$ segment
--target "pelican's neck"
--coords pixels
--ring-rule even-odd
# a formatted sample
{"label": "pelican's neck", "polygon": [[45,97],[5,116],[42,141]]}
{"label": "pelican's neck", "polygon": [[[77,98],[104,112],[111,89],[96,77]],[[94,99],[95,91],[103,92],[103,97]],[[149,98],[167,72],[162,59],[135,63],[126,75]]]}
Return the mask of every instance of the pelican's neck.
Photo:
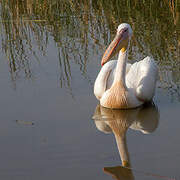
{"label": "pelican's neck", "polygon": [[125,133],[124,135],[121,135],[115,134],[115,137],[119,152],[122,163],[122,165],[126,167],[130,167],[130,162],[129,157],[128,150],[126,142],[126,137]]}
{"label": "pelican's neck", "polygon": [[127,47],[126,51],[122,52],[122,51],[119,52],[118,59],[116,67],[115,75],[113,84],[118,83],[116,82],[120,82],[125,89],[127,88],[126,85],[125,80],[126,66],[126,62],[128,54],[128,49]]}

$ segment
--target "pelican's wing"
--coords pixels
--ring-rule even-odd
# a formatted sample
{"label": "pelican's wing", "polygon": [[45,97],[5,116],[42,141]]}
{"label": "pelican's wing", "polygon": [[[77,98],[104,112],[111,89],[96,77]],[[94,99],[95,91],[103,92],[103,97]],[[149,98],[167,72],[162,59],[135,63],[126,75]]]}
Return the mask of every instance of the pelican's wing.
{"label": "pelican's wing", "polygon": [[107,62],[101,69],[96,79],[94,86],[94,93],[97,98],[97,99],[101,99],[101,98],[103,94],[106,90],[107,82],[109,78],[109,76],[112,70],[113,69],[115,68],[117,61],[118,60],[114,60]]}
{"label": "pelican's wing", "polygon": [[127,86],[131,88],[131,87],[135,89],[135,93],[137,98],[142,101],[149,101],[153,98],[155,90],[156,84],[156,82],[158,78],[158,70],[157,66],[155,62],[152,58],[148,57],[147,57],[143,59],[143,60],[133,64],[130,69],[126,79],[127,83]]}

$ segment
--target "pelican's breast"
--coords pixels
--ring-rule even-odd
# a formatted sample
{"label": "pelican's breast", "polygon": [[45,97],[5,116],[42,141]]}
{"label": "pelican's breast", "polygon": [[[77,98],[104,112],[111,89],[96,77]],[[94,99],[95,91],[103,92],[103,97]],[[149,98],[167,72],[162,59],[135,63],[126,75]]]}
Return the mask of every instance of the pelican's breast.
{"label": "pelican's breast", "polygon": [[135,94],[135,90],[133,88],[129,88],[126,90],[119,84],[117,83],[110,88],[110,89],[105,92],[100,100],[100,104],[105,107],[115,109],[126,109],[135,108],[142,105],[143,103],[143,101],[141,101],[137,98]]}
{"label": "pelican's breast", "polygon": [[127,92],[123,86],[120,82],[116,82],[112,87],[105,92],[100,100],[100,104],[104,107],[116,109],[122,108],[120,109],[125,109],[129,107],[127,99]]}

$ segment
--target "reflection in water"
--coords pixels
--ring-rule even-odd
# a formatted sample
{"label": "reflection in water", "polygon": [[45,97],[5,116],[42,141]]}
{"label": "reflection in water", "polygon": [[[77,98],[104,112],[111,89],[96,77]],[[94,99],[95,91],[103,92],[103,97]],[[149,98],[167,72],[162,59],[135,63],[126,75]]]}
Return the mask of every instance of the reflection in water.
{"label": "reflection in water", "polygon": [[[81,17],[82,13],[78,12],[78,16],[74,15],[75,8],[71,1],[56,1],[27,0],[23,1],[13,1],[13,3],[9,1],[4,1],[0,2],[0,8],[1,10],[0,15],[2,34],[1,39],[2,49],[6,55],[8,60],[12,81],[16,82],[17,78],[24,78],[29,79],[33,77],[33,63],[44,63],[40,57],[47,55],[48,46],[54,41],[57,48],[57,58],[59,58],[59,65],[60,73],[58,74],[60,82],[60,86],[70,87],[72,62],[78,65],[82,75],[87,79],[86,71],[88,42],[87,37],[87,23],[84,21],[85,17]],[[82,8],[87,10],[89,2]],[[79,27],[83,25],[83,29]]]}
{"label": "reflection in water", "polygon": [[66,1],[29,0],[19,1],[9,1],[5,0],[0,2],[0,14],[1,42],[2,48],[7,57],[12,80],[15,82],[20,77],[28,79],[33,77],[33,60],[39,63],[43,63],[39,56],[46,56],[48,46],[53,39],[57,49],[57,56],[59,59],[60,73],[58,74],[61,86],[66,86],[70,87],[72,74],[72,63],[77,64],[83,76],[87,79],[87,66],[90,60],[90,55],[95,54],[102,56],[104,49],[111,40],[111,34],[114,38],[114,30],[120,23],[125,22],[131,24],[135,32],[130,49],[130,58],[141,59],[146,55],[152,55],[157,61],[160,67],[160,87],[165,88],[178,95],[180,82],[179,74],[180,72],[179,64],[180,44],[180,34],[179,36],[180,22],[179,17],[180,7],[178,2],[174,0],[156,1],[158,0],[146,1],[131,1],[123,0],[116,3],[112,1],[93,0],[75,1],[70,0]]}
{"label": "reflection in water", "polygon": [[113,175],[115,178],[119,180],[119,179],[124,178],[124,180],[128,180],[133,179],[132,171],[131,170],[127,168],[122,168],[125,167],[131,167],[127,145],[126,140],[126,133],[129,127],[130,128],[134,130],[140,131],[145,134],[147,134],[151,133],[157,128],[159,119],[159,114],[158,110],[156,106],[151,104],[149,104],[136,109],[126,110],[118,110],[108,109],[103,107],[99,105],[96,108],[93,118],[95,122],[97,129],[105,133],[113,133],[115,137],[122,163],[122,166],[108,167],[104,167],[104,171],[109,173]]}

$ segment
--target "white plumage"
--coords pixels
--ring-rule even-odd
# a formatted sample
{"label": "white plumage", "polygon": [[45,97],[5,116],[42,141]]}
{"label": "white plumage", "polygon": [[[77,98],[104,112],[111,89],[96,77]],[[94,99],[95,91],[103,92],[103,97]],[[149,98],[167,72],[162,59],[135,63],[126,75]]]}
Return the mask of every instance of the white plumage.
{"label": "white plumage", "polygon": [[[104,64],[96,79],[94,86],[94,93],[96,97],[100,100],[100,104],[105,107],[112,108],[120,108],[124,109],[137,107],[148,101],[149,101],[153,98],[155,91],[156,83],[158,75],[158,70],[157,66],[155,62],[152,58],[148,56],[142,60],[133,64],[126,64],[129,45],[130,37],[131,39],[132,31],[130,25],[123,23],[118,28],[117,33],[119,37],[115,37],[115,40],[111,43],[109,47],[105,53],[102,60],[102,64]],[[115,50],[116,52],[119,45],[120,47],[118,60],[112,60],[107,62],[111,57]],[[119,103],[122,95],[124,96],[123,99],[125,99],[126,105],[122,105]],[[122,92],[118,89],[124,89],[123,94],[117,92]],[[123,42],[128,39],[127,44]],[[128,31],[128,35],[124,34]],[[114,91],[115,87],[117,89]],[[121,33],[120,36],[118,33]],[[119,106],[116,104],[120,104]]]}

